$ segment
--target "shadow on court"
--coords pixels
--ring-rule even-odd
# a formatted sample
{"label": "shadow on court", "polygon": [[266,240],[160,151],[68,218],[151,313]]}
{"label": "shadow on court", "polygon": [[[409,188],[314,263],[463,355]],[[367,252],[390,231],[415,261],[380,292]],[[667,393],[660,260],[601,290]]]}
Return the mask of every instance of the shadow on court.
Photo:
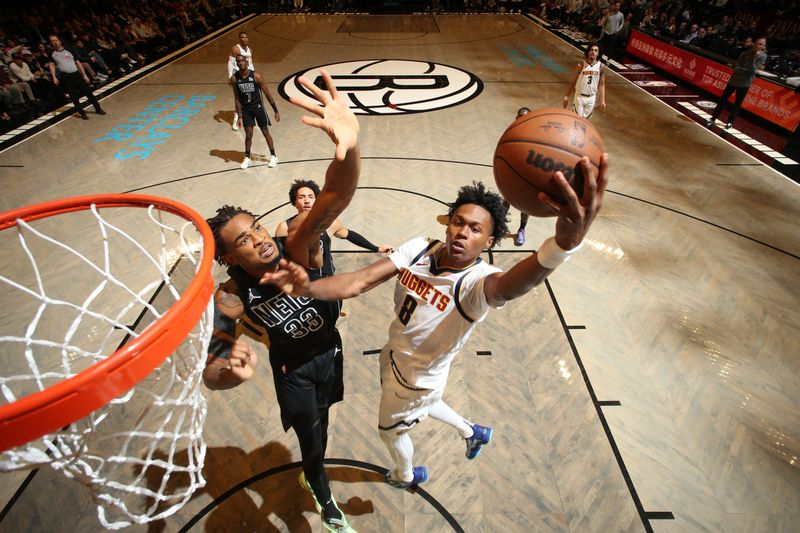
{"label": "shadow on court", "polygon": [[[232,124],[235,111],[233,110],[220,110],[215,113],[213,118],[215,122],[224,123],[230,128]],[[231,102],[233,98],[231,95]]]}
{"label": "shadow on court", "polygon": [[[214,149],[209,152],[209,155],[220,158],[226,163],[235,163],[240,164],[243,162],[245,155],[243,151],[229,150],[218,150]],[[252,153],[251,156],[251,164],[255,165],[256,164],[262,163],[266,164],[269,160],[269,156]]]}
{"label": "shadow on court", "polygon": [[[192,500],[205,493],[213,500],[206,514],[190,531],[260,531],[276,532],[283,530],[305,533],[320,530],[319,517],[307,518],[304,513],[317,514],[310,494],[299,486],[298,477],[301,470],[299,463],[293,465],[291,453],[283,444],[273,442],[249,452],[233,447],[208,448],[203,473],[207,485],[194,493]],[[377,473],[350,467],[326,467],[331,481],[350,483],[366,482],[383,483],[383,477]],[[347,502],[336,500],[342,510],[349,518],[374,513],[373,501],[352,496]],[[150,467],[147,474],[149,488],[157,492],[162,480],[162,472]],[[148,531],[152,533],[164,531],[170,518],[149,523]],[[188,479],[172,474],[169,486],[188,485]],[[183,450],[176,453],[173,463],[182,464],[187,452]],[[166,454],[160,454],[162,459],[167,459]],[[337,491],[333,486],[334,497]]]}

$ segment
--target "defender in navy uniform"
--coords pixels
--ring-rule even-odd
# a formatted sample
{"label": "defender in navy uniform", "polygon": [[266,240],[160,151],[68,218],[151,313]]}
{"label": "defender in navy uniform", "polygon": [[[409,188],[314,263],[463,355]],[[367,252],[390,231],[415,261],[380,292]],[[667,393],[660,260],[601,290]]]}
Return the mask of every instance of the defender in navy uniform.
{"label": "defender in navy uniform", "polygon": [[266,84],[258,73],[250,69],[247,58],[240,54],[235,57],[238,70],[232,77],[230,81],[234,92],[236,107],[236,114],[239,118],[239,123],[243,123],[245,130],[245,157],[241,166],[242,170],[248,168],[250,164],[250,152],[254,127],[257,123],[267,142],[271,154],[268,167],[275,167],[278,161],[276,155],[273,140],[269,132],[270,121],[265,111],[261,94],[263,92],[270,104],[274,113],[276,123],[280,121],[280,116],[273,98]]}
{"label": "defender in navy uniform", "polygon": [[275,270],[280,259],[285,256],[304,266],[312,279],[328,276],[332,268],[320,244],[320,237],[349,203],[355,191],[360,171],[360,156],[358,142],[359,125],[347,102],[338,95],[329,75],[322,70],[330,94],[325,93],[305,78],[299,80],[321,103],[291,99],[293,103],[317,116],[303,118],[303,123],[322,129],[336,143],[336,156],[328,167],[324,186],[312,210],[299,215],[289,228],[288,237],[273,239],[251,213],[241,208],[223,206],[208,222],[215,236],[215,259],[228,268],[231,279],[220,285],[215,295],[216,309],[215,328],[203,381],[211,389],[217,390],[235,387],[252,377],[257,360],[254,350],[236,334],[236,321],[243,321],[268,337],[270,361],[284,428],[294,427],[300,446],[303,466],[300,482],[312,495],[327,531],[353,531],[332,496],[323,463],[327,439],[328,413],[330,406],[343,398],[343,385],[341,341],[335,326],[339,313],[339,303],[287,295],[274,285],[260,285],[259,280],[265,273]]}
{"label": "defender in navy uniform", "polygon": [[[376,245],[355,231],[347,227],[337,218],[334,222],[321,236],[323,248],[330,250],[332,236],[346,240],[368,251],[386,254],[393,252],[393,247],[384,244]],[[290,201],[296,209],[298,214],[311,210],[320,192],[318,184],[312,180],[301,179],[294,181],[289,190]],[[288,228],[297,215],[295,215],[279,223],[274,232],[275,237],[288,235]]]}

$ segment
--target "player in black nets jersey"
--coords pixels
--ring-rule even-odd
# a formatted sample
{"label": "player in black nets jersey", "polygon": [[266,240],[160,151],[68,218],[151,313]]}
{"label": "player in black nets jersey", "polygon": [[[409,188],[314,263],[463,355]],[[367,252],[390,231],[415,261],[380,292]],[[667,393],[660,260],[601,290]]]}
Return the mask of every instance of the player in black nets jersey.
{"label": "player in black nets jersey", "polygon": [[[373,252],[390,253],[394,250],[391,246],[383,244],[375,245],[360,234],[346,226],[337,218],[322,236],[324,246],[330,247],[331,237],[335,236],[340,239],[344,239],[362,248]],[[294,181],[289,190],[290,201],[296,209],[298,214],[312,209],[320,190],[318,184],[312,180],[301,179]],[[289,224],[295,219],[297,214],[278,224],[274,233],[275,237],[287,235]]]}
{"label": "player in black nets jersey", "polygon": [[339,313],[339,303],[285,295],[276,285],[259,285],[261,275],[275,269],[280,258],[285,256],[306,267],[312,280],[326,276],[331,270],[320,246],[320,237],[349,203],[356,189],[360,168],[360,155],[358,141],[359,125],[346,100],[338,95],[329,74],[322,70],[330,94],[324,92],[303,77],[299,81],[324,105],[292,98],[292,102],[317,116],[303,118],[303,123],[323,130],[336,143],[336,155],[327,170],[323,188],[312,210],[299,214],[290,226],[287,237],[273,239],[249,211],[228,205],[218,209],[216,216],[208,220],[215,237],[215,259],[227,267],[231,279],[220,285],[216,293],[215,329],[204,377],[205,385],[214,390],[233,388],[252,377],[257,357],[252,348],[236,335],[236,320],[243,321],[268,337],[269,357],[284,429],[294,428],[300,445],[303,467],[300,482],[312,495],[326,531],[353,532],[332,496],[323,463],[327,440],[328,412],[331,405],[343,399],[343,386],[341,341],[335,326]]}
{"label": "player in black nets jersey", "polygon": [[266,84],[259,74],[249,68],[247,58],[241,54],[236,56],[236,62],[238,70],[230,79],[235,96],[236,110],[239,122],[243,122],[245,130],[245,157],[241,166],[242,170],[248,168],[250,164],[250,153],[255,123],[257,123],[267,142],[271,155],[267,166],[273,168],[278,164],[273,141],[268,129],[270,121],[264,108],[262,97],[262,91],[269,101],[275,116],[276,123],[280,121],[280,116],[273,98]]}

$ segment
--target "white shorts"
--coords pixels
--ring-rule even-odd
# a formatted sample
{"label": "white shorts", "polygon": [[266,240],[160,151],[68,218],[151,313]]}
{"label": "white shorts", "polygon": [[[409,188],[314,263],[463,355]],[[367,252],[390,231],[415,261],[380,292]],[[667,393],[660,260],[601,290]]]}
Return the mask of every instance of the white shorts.
{"label": "white shorts", "polygon": [[585,118],[590,118],[592,114],[595,105],[596,95],[588,96],[583,96],[579,94],[576,94],[573,99],[572,107],[572,111]]}
{"label": "white shorts", "polygon": [[446,384],[446,380],[440,387],[433,389],[418,388],[411,385],[405,380],[392,360],[391,350],[386,345],[382,350],[379,358],[382,395],[379,410],[379,429],[384,430],[398,430],[407,429],[427,418],[431,406],[442,399]]}

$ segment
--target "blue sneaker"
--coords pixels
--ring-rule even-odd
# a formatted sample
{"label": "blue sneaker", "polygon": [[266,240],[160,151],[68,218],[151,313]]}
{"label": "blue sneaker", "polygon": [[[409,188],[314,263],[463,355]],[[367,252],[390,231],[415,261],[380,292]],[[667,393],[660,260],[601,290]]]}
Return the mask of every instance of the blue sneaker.
{"label": "blue sneaker", "polygon": [[403,490],[417,485],[428,480],[428,472],[426,466],[419,466],[417,467],[413,467],[413,479],[408,482],[397,480],[392,477],[392,471],[387,472],[385,476],[385,482],[394,487]]}
{"label": "blue sneaker", "polygon": [[520,228],[516,234],[514,241],[515,246],[522,246],[525,242],[525,230],[524,228]]}
{"label": "blue sneaker", "polygon": [[480,453],[483,446],[489,444],[491,440],[493,431],[492,427],[486,427],[475,424],[472,426],[473,432],[473,436],[466,438],[466,457],[471,460],[477,458]]}

